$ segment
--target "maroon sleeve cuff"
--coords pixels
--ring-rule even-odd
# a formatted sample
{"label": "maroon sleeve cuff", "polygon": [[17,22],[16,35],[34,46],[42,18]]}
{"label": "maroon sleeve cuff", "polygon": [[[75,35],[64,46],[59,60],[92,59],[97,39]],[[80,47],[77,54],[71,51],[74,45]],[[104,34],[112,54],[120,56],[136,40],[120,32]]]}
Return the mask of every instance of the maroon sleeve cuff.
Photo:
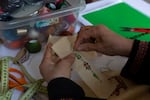
{"label": "maroon sleeve cuff", "polygon": [[125,66],[121,72],[121,75],[126,78],[130,79],[139,83],[146,84],[150,84],[150,76],[149,78],[150,74],[150,43],[142,41],[135,40],[133,45],[132,50],[130,54],[129,58]]}

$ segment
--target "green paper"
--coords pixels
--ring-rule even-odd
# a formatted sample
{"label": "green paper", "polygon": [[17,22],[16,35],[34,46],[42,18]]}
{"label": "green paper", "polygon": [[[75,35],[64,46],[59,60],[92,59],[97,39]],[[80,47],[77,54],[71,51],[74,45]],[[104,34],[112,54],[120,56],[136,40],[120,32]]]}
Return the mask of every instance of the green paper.
{"label": "green paper", "polygon": [[[115,32],[127,38],[130,38],[136,35],[140,34],[142,33],[137,32],[133,32],[121,31],[121,28],[119,27],[127,27],[136,28],[134,27],[141,28],[150,28],[150,17],[146,16],[146,15],[139,11],[127,4],[123,2],[116,4],[108,7],[88,13],[82,16],[92,24],[94,25],[103,24],[105,25]],[[137,38],[135,39],[141,40],[150,41],[150,35],[149,33],[147,34]]]}

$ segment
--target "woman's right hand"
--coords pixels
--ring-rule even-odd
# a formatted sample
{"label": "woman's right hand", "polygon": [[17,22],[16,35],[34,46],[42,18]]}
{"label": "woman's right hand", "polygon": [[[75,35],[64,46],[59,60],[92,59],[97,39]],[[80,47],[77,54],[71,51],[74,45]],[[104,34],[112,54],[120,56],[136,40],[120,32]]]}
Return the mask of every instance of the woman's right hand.
{"label": "woman's right hand", "polygon": [[87,26],[81,27],[80,31],[79,31],[77,39],[74,46],[75,50],[82,51],[95,51],[108,55],[112,56],[116,55],[125,56],[129,56],[130,52],[132,48],[133,42],[133,40],[125,38],[115,33],[106,27],[107,26],[101,25],[97,25],[99,26]]}

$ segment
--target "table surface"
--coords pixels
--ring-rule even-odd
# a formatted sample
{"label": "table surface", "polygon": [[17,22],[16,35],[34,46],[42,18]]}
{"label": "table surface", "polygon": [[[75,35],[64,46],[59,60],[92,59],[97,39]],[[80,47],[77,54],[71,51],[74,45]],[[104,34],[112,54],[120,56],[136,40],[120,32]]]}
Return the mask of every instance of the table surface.
{"label": "table surface", "polygon": [[[43,49],[42,48],[41,52],[35,54],[31,54],[29,59],[25,64],[26,67],[28,72],[35,78],[40,79],[38,78],[42,78],[39,71],[38,67],[43,56],[44,50],[44,46]],[[110,62],[111,60],[112,66],[112,68],[113,66],[115,70],[116,69],[119,67],[115,68],[114,66],[116,66],[116,63],[119,62],[117,65],[119,65],[123,66],[125,64],[126,60],[127,59],[120,59],[118,62],[118,57],[114,58],[105,56],[101,57],[97,60],[101,60],[100,62],[96,60],[95,60],[94,64],[96,62],[97,64],[97,62],[101,63],[101,66],[103,66]],[[143,4],[147,4],[144,2],[142,1],[144,0],[124,0],[126,1],[130,4],[136,7],[138,7],[136,8],[150,16],[150,12],[149,12],[150,7],[147,6],[143,7],[142,8],[141,3]],[[0,57],[9,56],[10,56],[14,57],[20,49],[15,50],[9,49],[5,47],[2,45],[0,45]],[[19,98],[20,93],[19,91],[15,91],[15,92],[12,97],[12,100],[17,100],[18,96]],[[80,25],[82,24],[78,23],[76,28],[76,32],[79,31]],[[79,76],[76,75],[74,76],[73,77],[74,80],[79,80]],[[89,3],[84,11],[89,10],[87,9],[92,9],[90,8],[89,8],[90,6],[90,5]],[[95,65],[98,66],[99,66],[99,64]],[[98,1],[99,3],[102,1]],[[91,8],[93,9],[95,8]]]}

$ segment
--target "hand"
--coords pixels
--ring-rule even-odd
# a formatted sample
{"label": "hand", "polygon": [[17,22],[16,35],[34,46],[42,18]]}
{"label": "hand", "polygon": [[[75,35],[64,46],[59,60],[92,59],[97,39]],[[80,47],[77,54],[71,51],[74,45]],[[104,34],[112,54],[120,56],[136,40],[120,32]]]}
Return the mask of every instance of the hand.
{"label": "hand", "polygon": [[71,65],[73,64],[75,58],[73,54],[72,54],[68,56],[63,59],[60,59],[57,57],[52,53],[51,44],[47,44],[49,45],[47,47],[41,63],[39,67],[40,69],[41,74],[46,81],[48,82],[53,79],[56,78],[61,77],[70,78],[71,69]]}
{"label": "hand", "polygon": [[114,56],[112,55],[129,56],[130,52],[132,48],[133,42],[133,40],[122,37],[118,35],[103,25],[99,25],[97,26],[87,26],[81,27],[81,28],[78,35],[77,39],[74,46],[75,50],[82,51],[96,51],[104,54]]}

